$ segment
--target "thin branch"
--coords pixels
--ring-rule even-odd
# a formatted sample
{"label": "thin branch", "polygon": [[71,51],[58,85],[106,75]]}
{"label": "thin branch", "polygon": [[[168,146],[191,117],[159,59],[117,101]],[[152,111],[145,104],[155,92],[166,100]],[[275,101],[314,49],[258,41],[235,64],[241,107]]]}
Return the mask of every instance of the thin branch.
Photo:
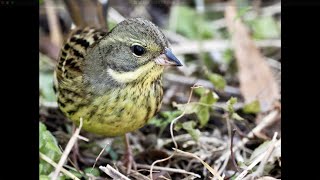
{"label": "thin branch", "polygon": [[66,161],[70,152],[72,149],[72,148],[76,142],[78,138],[78,136],[82,127],[83,120],[84,119],[80,118],[80,123],[79,128],[77,128],[75,132],[71,138],[70,139],[60,159],[57,167],[56,168],[54,173],[52,177],[52,180],[56,180],[58,177],[60,172],[63,165]]}
{"label": "thin branch", "polygon": [[[58,165],[59,164],[57,164],[47,156],[44,154],[40,152],[40,158],[42,159],[51,165],[56,168]],[[74,175],[62,167],[61,168],[61,172],[63,173],[74,180],[81,180],[78,178]]]}
{"label": "thin branch", "polygon": [[[181,115],[176,118],[171,122],[170,127],[170,131],[171,137],[173,141],[175,148],[178,149],[178,146],[175,140],[173,133],[173,126],[176,122],[178,120],[185,115],[186,111],[184,110]],[[166,161],[170,159],[175,155],[176,151],[175,151],[168,157],[163,159],[157,160],[153,162],[150,168],[150,178],[153,180],[153,168],[155,165],[157,163]],[[196,87],[196,85],[193,85],[191,88],[191,90],[187,104],[189,104],[190,103],[194,87],[195,89]]]}
{"label": "thin branch", "polygon": [[239,180],[243,179],[248,172],[259,163],[265,159],[269,159],[268,158],[270,155],[272,151],[275,147],[280,145],[281,141],[281,140],[276,141],[277,133],[278,132],[275,132],[272,142],[269,146],[267,150],[256,158],[238,177],[234,180]]}
{"label": "thin branch", "polygon": [[[153,169],[158,170],[166,171],[171,172],[185,174],[187,174],[200,178],[202,177],[198,174],[184,170],[185,169],[180,169],[165,167],[157,166],[153,166]],[[137,164],[137,167],[142,168],[149,169],[152,167],[149,165],[141,164]]]}
{"label": "thin branch", "polygon": [[118,23],[124,20],[125,20],[124,16],[121,15],[118,11],[111,7],[110,7],[108,11],[108,18],[109,18],[117,22]]}
{"label": "thin branch", "polygon": [[218,178],[219,180],[223,180],[223,179],[215,169],[211,167],[205,162],[202,159],[195,155],[191,153],[182,151],[182,150],[177,149],[173,148],[176,152],[187,155],[187,156],[195,158],[199,160],[206,168],[208,170],[212,173],[211,174]]}
{"label": "thin branch", "polygon": [[47,12],[47,17],[50,30],[50,37],[52,42],[58,47],[60,47],[61,44],[63,39],[62,40],[60,25],[58,21],[56,10],[57,9],[51,7],[54,7],[54,2],[53,4],[52,0],[46,0],[45,3],[46,8]]}
{"label": "thin branch", "polygon": [[106,144],[101,151],[95,160],[95,162],[90,172],[94,169],[97,162],[98,161],[102,154],[105,150],[108,145],[109,144]]}
{"label": "thin branch", "polygon": [[[198,42],[200,41],[193,41],[189,40],[180,44],[174,44],[171,46],[172,50],[175,54],[175,55],[190,54],[197,54],[201,52],[208,52],[220,50],[233,49],[233,45],[232,47],[230,40],[209,40]],[[259,47],[259,48],[274,47],[281,48],[281,40],[277,39],[273,40],[274,39],[271,39],[267,40],[263,40],[255,41],[255,45]]]}
{"label": "thin branch", "polygon": [[233,140],[234,136],[237,131],[236,129],[233,129],[231,138],[230,149],[231,153],[231,157],[233,164],[239,173],[240,171],[240,170],[236,161],[235,156],[234,158],[233,145]]}
{"label": "thin branch", "polygon": [[[178,75],[170,73],[166,73],[164,76],[165,79],[172,82],[182,84],[189,85],[187,86],[194,85],[191,83],[196,82],[197,85],[201,85],[202,86],[210,89],[214,89],[215,88],[213,84],[209,81],[201,79],[199,79],[195,77],[188,77],[180,75]],[[237,88],[230,86],[227,85],[224,90],[224,92],[228,93],[232,95],[240,95],[240,90]]]}
{"label": "thin branch", "polygon": [[107,165],[106,167],[102,166],[99,166],[100,171],[101,170],[114,179],[119,180],[131,180],[125,176],[118,171],[116,170],[108,164]]}
{"label": "thin branch", "polygon": [[[259,124],[249,133],[248,133],[247,137],[244,138],[233,147],[233,152],[237,151],[239,148],[244,146],[249,140],[249,139],[254,137],[256,133],[257,134],[260,133],[262,130],[271,125],[275,123],[278,119],[279,111],[277,110],[272,110],[267,116],[263,118]],[[216,160],[216,163],[220,163],[221,162],[225,159],[230,155],[231,151],[226,151],[226,152],[224,155],[220,156],[220,158]]]}

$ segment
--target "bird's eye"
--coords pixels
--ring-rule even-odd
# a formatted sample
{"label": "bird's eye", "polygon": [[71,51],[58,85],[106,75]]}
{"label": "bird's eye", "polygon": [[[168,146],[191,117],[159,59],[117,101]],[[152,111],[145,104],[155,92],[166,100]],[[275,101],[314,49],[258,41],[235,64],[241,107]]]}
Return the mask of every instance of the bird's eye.
{"label": "bird's eye", "polygon": [[131,47],[131,51],[137,56],[140,56],[144,54],[145,52],[145,50],[142,46],[138,45],[134,45]]}

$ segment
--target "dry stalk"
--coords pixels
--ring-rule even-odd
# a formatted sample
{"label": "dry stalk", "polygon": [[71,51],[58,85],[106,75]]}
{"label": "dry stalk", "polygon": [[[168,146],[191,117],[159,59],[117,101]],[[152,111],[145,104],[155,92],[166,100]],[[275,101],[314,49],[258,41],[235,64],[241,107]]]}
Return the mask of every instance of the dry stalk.
{"label": "dry stalk", "polygon": [[259,163],[263,161],[267,161],[267,160],[269,157],[274,148],[280,145],[281,141],[281,139],[279,140],[276,139],[278,133],[276,132],[275,132],[273,137],[272,142],[269,146],[267,150],[256,158],[239,176],[234,180],[240,180],[244,178],[250,170],[254,167]]}
{"label": "dry stalk", "polygon": [[76,142],[78,138],[81,128],[82,128],[83,120],[84,119],[80,118],[80,123],[79,128],[76,129],[76,130],[70,139],[60,159],[58,165],[57,165],[54,173],[52,177],[52,180],[56,180],[58,177],[60,172],[63,165],[66,161],[70,152],[71,152],[72,148]]}
{"label": "dry stalk", "polygon": [[223,180],[223,179],[215,169],[211,167],[205,162],[202,159],[195,155],[191,153],[187,152],[185,152],[181,150],[174,148],[173,148],[176,152],[186,155],[190,157],[192,157],[198,159],[206,168],[208,170],[212,173],[211,174],[218,178],[219,180]]}
{"label": "dry stalk", "polygon": [[[44,154],[40,152],[40,158],[42,159],[51,165],[56,168],[58,164],[57,164],[51,159]],[[74,180],[81,180],[74,175],[62,167],[61,170],[61,172],[68,176],[69,177]]]}
{"label": "dry stalk", "polygon": [[114,179],[119,180],[131,180],[125,176],[118,171],[116,170],[108,164],[107,165],[106,167],[102,166],[99,167],[100,171],[101,170]]}
{"label": "dry stalk", "polygon": [[[198,174],[184,170],[185,169],[180,169],[165,167],[157,166],[153,166],[153,169],[157,170],[161,170],[171,172],[185,174],[187,174],[200,178],[202,177]],[[150,169],[152,167],[149,165],[141,164],[137,164],[137,167],[142,168]]]}
{"label": "dry stalk", "polygon": [[[178,146],[175,140],[173,133],[173,126],[176,122],[178,120],[185,115],[186,111],[184,110],[181,115],[176,118],[171,122],[170,127],[170,131],[171,137],[173,141],[175,148],[178,149]],[[150,168],[150,178],[153,180],[153,168],[155,165],[157,163],[166,161],[170,159],[175,155],[176,151],[175,151],[168,157],[163,159],[157,160],[154,162],[152,164]],[[191,90],[187,104],[189,104],[192,96],[193,90],[195,88],[200,87],[198,86],[196,87],[195,83],[191,88]]]}
{"label": "dry stalk", "polygon": [[[250,138],[254,138],[255,134],[259,134],[262,130],[276,122],[278,119],[279,111],[277,110],[273,110],[265,117],[262,120],[253,130],[248,133],[247,137],[244,138],[234,146],[232,150],[233,152],[237,151],[240,147],[242,147],[248,142]],[[223,161],[229,156],[230,156],[231,151],[226,151],[226,153],[219,158],[216,162],[219,163]]]}
{"label": "dry stalk", "polygon": [[45,2],[45,6],[46,6],[48,22],[50,30],[50,36],[51,42],[57,46],[57,47],[61,47],[60,46],[62,42],[62,38],[61,34],[60,26],[58,22],[57,14],[56,13],[56,9],[54,8],[54,4],[52,0],[46,0]]}

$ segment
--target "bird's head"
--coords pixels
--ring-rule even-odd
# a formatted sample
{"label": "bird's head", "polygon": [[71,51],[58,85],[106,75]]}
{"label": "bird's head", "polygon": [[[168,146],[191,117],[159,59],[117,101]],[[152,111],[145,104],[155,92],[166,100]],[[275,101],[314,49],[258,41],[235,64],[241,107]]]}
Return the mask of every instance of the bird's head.
{"label": "bird's head", "polygon": [[150,21],[139,18],[131,18],[123,21],[116,26],[91,49],[92,53],[88,53],[87,61],[88,63],[87,67],[92,71],[96,71],[102,70],[100,77],[105,75],[112,78],[118,82],[123,83],[127,83],[135,81],[145,77],[149,76],[151,80],[160,77],[165,66],[182,66],[181,62],[175,57],[169,48],[167,39],[157,26],[150,22]]}

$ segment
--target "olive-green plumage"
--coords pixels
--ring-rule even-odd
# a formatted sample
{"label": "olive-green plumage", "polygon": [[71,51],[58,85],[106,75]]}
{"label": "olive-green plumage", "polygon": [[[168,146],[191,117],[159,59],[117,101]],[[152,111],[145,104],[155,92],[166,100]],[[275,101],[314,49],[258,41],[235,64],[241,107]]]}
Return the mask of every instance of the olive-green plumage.
{"label": "olive-green plumage", "polygon": [[[148,21],[138,18],[126,20],[120,23],[108,33],[102,30],[86,27],[88,28],[73,30],[61,50],[59,61],[55,73],[55,87],[57,94],[59,108],[67,117],[78,124],[82,116],[83,120],[83,129],[98,134],[109,136],[113,136],[122,135],[128,132],[133,131],[143,126],[160,109],[163,93],[161,80],[164,67],[163,65],[169,62],[175,65],[180,65],[176,59],[174,64],[167,58],[159,63],[159,57],[166,57],[162,56],[168,47],[168,42],[164,35],[155,25]],[[170,53],[168,57],[173,57]]]}

